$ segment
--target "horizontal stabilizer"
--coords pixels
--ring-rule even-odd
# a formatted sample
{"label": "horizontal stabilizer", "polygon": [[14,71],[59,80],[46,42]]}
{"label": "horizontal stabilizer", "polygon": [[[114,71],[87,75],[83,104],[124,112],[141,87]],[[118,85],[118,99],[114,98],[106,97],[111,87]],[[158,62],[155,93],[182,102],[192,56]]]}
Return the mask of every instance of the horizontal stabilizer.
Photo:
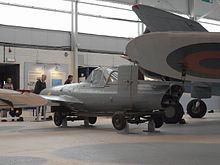
{"label": "horizontal stabilizer", "polygon": [[133,11],[136,13],[139,18],[147,27],[145,32],[157,32],[176,31],[189,31],[206,32],[207,30],[201,25],[197,22],[171,13],[160,9],[144,5],[134,5],[133,7]]}

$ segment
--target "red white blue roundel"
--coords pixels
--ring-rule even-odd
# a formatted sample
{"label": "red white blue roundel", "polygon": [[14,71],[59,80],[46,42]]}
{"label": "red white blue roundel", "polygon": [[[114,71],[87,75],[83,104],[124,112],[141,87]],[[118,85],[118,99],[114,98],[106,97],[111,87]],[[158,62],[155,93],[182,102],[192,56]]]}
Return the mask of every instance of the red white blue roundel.
{"label": "red white blue roundel", "polygon": [[183,47],[180,48],[174,51],[168,55],[167,60],[168,65],[174,69],[180,72],[182,72],[185,67],[185,69],[187,74],[193,76],[198,76],[204,78],[212,78],[219,79],[220,77],[220,43],[199,43],[201,44],[196,44]]}

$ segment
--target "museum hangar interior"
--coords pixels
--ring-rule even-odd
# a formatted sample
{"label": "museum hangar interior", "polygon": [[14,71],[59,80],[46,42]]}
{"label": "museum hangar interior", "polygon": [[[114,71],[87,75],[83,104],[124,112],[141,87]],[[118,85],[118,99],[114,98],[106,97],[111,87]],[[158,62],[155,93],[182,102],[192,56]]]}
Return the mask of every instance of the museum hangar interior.
{"label": "museum hangar interior", "polygon": [[[140,61],[133,61],[127,57],[127,52],[129,43],[143,34],[147,35],[148,27],[135,10],[143,9],[139,5],[148,6],[197,22],[214,36],[218,36],[220,31],[220,0],[111,0],[0,0],[0,85],[2,89],[10,77],[15,91],[21,92],[16,94],[31,93],[35,90],[37,80],[46,74],[46,89],[54,88],[63,85],[69,75],[73,75],[73,83],[84,83],[91,73],[99,68],[116,68],[127,65],[132,66],[138,66]],[[85,120],[81,123],[80,115],[76,118],[71,118],[72,122],[60,123],[61,127],[56,127],[53,122],[55,110],[48,105],[43,116],[39,116],[38,111],[34,105],[22,108],[22,115],[12,117],[9,110],[1,109],[0,136],[1,140],[0,145],[2,151],[0,155],[0,164],[58,164],[62,163],[73,164],[177,164],[219,164],[220,130],[220,96],[220,92],[219,49],[220,37],[215,40],[214,56],[199,62],[202,66],[212,68],[204,71],[206,75],[212,71],[216,73],[211,81],[207,80],[210,93],[214,93],[211,97],[197,98],[204,101],[207,112],[203,118],[191,118],[187,111],[188,104],[194,92],[186,92],[178,98],[185,114],[182,119],[174,124],[166,124],[155,130],[149,131],[151,119],[146,118],[147,126],[145,122],[133,120],[127,123],[126,128],[118,131],[110,115],[100,115],[95,125],[90,126]],[[58,103],[63,106],[63,102],[72,103],[78,105],[83,103],[78,97],[68,102],[69,96],[65,96],[65,88],[59,89],[60,92],[64,91],[54,104]],[[10,100],[4,100],[4,90],[0,95],[0,106],[2,101],[13,109]],[[155,42],[159,45],[153,47],[159,50],[165,43],[162,39]],[[97,95],[92,95],[94,105],[102,101]],[[159,59],[155,66],[163,70],[162,63]],[[206,88],[207,83],[203,84],[195,89]],[[166,16],[158,15],[163,19],[172,22]],[[152,77],[145,76],[144,80],[152,81]],[[47,90],[46,95],[50,96],[53,91]],[[108,82],[114,72],[113,70],[106,81]],[[149,30],[149,34],[161,32]],[[94,114],[90,114],[89,118],[94,119]],[[145,100],[155,100],[150,96]],[[195,42],[195,36],[191,35],[193,42]],[[179,76],[185,75],[182,70]],[[194,71],[186,71],[186,75]],[[202,76],[200,73],[192,76]],[[205,38],[211,43],[209,37]],[[23,123],[18,119],[22,117]],[[124,70],[119,68],[118,71],[120,76],[120,70]],[[132,80],[127,83],[133,84]],[[95,92],[100,93],[98,88]],[[110,100],[114,100],[111,95]],[[199,106],[196,101],[195,106]],[[6,116],[2,111],[6,111]],[[108,83],[105,87],[109,87]]]}

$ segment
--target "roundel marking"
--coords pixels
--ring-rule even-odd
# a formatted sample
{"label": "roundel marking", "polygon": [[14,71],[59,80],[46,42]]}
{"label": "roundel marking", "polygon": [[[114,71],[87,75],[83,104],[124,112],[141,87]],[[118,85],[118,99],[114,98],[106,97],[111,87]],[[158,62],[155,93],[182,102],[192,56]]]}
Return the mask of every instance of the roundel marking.
{"label": "roundel marking", "polygon": [[220,77],[220,43],[201,43],[203,44],[198,44],[186,46],[178,49],[169,54],[167,58],[167,62],[169,66],[179,72],[183,72],[183,70],[185,70],[187,74],[204,78],[214,78],[219,79]]}

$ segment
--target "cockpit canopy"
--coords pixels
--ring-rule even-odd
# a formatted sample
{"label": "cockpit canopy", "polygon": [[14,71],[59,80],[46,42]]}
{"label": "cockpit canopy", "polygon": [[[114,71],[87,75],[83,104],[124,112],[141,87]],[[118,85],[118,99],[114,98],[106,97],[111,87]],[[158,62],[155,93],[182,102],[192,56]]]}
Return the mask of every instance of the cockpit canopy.
{"label": "cockpit canopy", "polygon": [[119,69],[115,68],[99,67],[94,70],[93,70],[89,76],[86,81],[91,83],[93,87],[94,86],[105,86],[107,84],[117,84],[118,82],[118,70]]}

